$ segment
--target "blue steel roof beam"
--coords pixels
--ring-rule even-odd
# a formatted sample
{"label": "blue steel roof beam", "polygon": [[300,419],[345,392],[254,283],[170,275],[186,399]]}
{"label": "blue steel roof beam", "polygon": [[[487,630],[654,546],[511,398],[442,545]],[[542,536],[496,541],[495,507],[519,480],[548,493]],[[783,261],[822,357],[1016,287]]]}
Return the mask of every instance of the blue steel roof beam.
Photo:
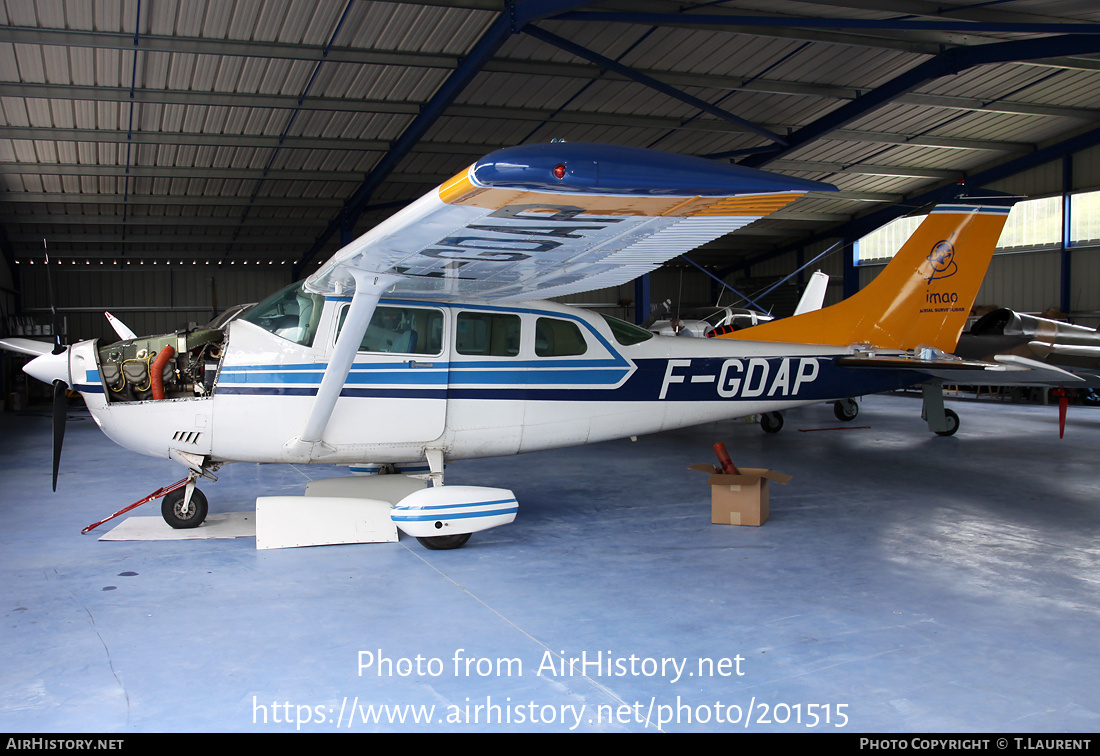
{"label": "blue steel roof beam", "polygon": [[569,11],[553,16],[553,20],[620,22],[651,25],[685,25],[775,27],[791,27],[813,29],[842,29],[862,31],[925,31],[971,33],[1076,34],[1100,34],[1100,24],[1084,22],[1009,22],[952,20],[880,19],[823,18],[792,16],[755,16],[681,13],[656,13],[600,11]]}
{"label": "blue steel roof beam", "polygon": [[366,176],[358,189],[345,203],[339,215],[333,219],[293,269],[295,278],[299,277],[336,231],[350,229],[362,213],[375,190],[411,151],[423,136],[487,62],[493,57],[510,35],[517,33],[528,23],[542,17],[587,4],[573,0],[522,0],[509,3],[427,103],[422,106],[418,114],[382,158]]}
{"label": "blue steel roof beam", "polygon": [[928,82],[978,65],[1039,59],[1057,56],[1084,54],[1100,52],[1100,36],[1084,35],[1065,35],[1029,40],[1016,40],[948,50],[900,75],[789,135],[789,147],[769,153],[752,155],[739,163],[751,167],[760,167],[836,130],[844,127],[873,110],[886,104]]}
{"label": "blue steel roof beam", "polygon": [[589,61],[601,67],[629,78],[666,95],[765,138],[774,143],[786,146],[785,138],[763,127],[732,114],[705,101],[687,94],[656,79],[534,25],[523,28],[524,33]]}

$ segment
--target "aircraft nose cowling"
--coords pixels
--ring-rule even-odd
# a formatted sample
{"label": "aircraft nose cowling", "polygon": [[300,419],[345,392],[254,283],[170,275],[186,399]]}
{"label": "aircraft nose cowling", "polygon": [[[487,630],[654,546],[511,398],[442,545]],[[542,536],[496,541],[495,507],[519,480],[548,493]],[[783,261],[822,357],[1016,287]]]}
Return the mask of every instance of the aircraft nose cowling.
{"label": "aircraft nose cowling", "polygon": [[25,365],[23,369],[25,373],[45,383],[51,384],[58,379],[71,386],[69,371],[69,351],[67,347],[63,352],[56,354],[49,353],[38,356]]}

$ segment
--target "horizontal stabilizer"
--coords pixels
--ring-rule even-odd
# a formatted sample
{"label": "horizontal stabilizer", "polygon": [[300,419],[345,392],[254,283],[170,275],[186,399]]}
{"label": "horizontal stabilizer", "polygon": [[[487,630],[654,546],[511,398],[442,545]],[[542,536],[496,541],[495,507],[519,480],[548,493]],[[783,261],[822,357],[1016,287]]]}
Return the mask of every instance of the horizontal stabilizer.
{"label": "horizontal stabilizer", "polygon": [[908,370],[952,384],[963,384],[989,386],[1041,386],[1074,384],[1082,382],[1082,378],[1062,369],[1027,358],[1011,355],[999,355],[995,357],[996,362],[989,362],[959,359],[948,356],[938,356],[926,359],[907,354],[861,354],[837,359],[837,364],[846,367],[873,369],[899,369]]}

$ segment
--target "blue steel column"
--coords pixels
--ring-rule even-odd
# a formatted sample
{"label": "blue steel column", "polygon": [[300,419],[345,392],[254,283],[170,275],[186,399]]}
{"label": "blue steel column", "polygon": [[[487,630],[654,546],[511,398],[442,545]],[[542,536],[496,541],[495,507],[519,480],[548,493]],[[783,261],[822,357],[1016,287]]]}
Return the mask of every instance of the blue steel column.
{"label": "blue steel column", "polygon": [[1071,192],[1073,184],[1073,154],[1062,157],[1062,204],[1063,216],[1061,250],[1060,293],[1060,310],[1067,315],[1072,311],[1072,225],[1072,211]]}
{"label": "blue steel column", "polygon": [[846,253],[842,255],[843,263],[843,298],[846,299],[859,291],[859,269],[856,264],[856,245],[852,239],[845,238],[841,245],[846,249]]}
{"label": "blue steel column", "polygon": [[645,274],[634,281],[635,291],[635,323],[641,325],[649,315],[651,310],[651,287],[650,274]]}
{"label": "blue steel column", "polygon": [[342,211],[339,217],[339,235],[341,248],[354,241],[354,228],[355,222],[348,213]]}

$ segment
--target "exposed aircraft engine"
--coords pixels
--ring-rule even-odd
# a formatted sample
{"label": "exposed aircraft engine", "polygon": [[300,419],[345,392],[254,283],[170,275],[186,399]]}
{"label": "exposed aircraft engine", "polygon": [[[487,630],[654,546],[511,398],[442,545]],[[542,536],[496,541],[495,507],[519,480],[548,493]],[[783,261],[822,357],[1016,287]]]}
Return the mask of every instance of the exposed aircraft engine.
{"label": "exposed aircraft engine", "polygon": [[99,370],[111,402],[141,401],[149,399],[201,397],[211,395],[224,340],[224,330],[202,328],[169,334],[125,340],[98,348]]}

